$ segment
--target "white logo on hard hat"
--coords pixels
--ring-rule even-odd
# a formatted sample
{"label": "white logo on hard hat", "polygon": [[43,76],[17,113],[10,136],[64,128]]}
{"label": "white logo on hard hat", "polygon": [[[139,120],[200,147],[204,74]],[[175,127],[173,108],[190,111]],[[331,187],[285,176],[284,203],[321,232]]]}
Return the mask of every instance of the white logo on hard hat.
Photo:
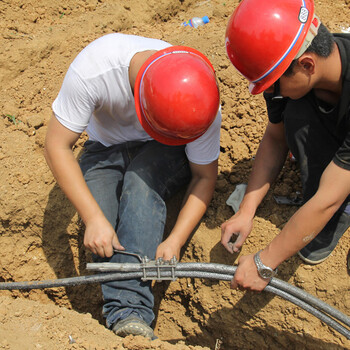
{"label": "white logo on hard hat", "polygon": [[306,23],[309,15],[309,12],[307,8],[305,7],[301,7],[299,15],[299,21],[302,23]]}

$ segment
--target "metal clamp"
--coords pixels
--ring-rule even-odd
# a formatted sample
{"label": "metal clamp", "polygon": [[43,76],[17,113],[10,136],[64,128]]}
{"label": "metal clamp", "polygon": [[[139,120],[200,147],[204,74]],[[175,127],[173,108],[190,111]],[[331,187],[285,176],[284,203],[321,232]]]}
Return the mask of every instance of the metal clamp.
{"label": "metal clamp", "polygon": [[[140,262],[140,266],[142,270],[142,275],[141,280],[143,281],[152,280],[156,279],[158,282],[164,280],[169,280],[174,281],[176,280],[175,273],[175,269],[178,262],[175,255],[171,260],[163,260],[163,258],[159,258],[155,260],[151,260],[146,256],[142,257],[138,254],[114,249],[114,252],[126,255],[134,256],[138,258]],[[163,277],[161,271],[168,271],[171,270],[171,276]],[[154,271],[155,270],[157,275],[156,278],[148,275],[147,271]]]}
{"label": "metal clamp", "polygon": [[[143,274],[141,278],[142,281],[152,280],[156,279],[157,281],[168,280],[174,281],[176,280],[175,273],[175,269],[177,264],[177,260],[175,256],[170,260],[164,260],[161,258],[156,259],[158,260],[150,260],[146,257],[144,257],[141,266]],[[156,274],[157,274],[156,278],[152,275],[151,277],[147,276],[147,270],[156,270]],[[168,271],[170,270],[171,272],[171,276],[169,277],[162,277],[162,275],[161,271]]]}

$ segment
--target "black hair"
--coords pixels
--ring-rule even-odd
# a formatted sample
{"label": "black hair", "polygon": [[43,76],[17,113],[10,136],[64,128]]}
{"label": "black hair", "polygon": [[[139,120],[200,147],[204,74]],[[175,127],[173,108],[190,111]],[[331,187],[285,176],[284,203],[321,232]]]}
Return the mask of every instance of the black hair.
{"label": "black hair", "polygon": [[[334,46],[334,37],[326,27],[321,23],[317,34],[305,52],[312,52],[321,57],[325,58],[329,57],[333,50]],[[296,65],[297,59],[294,59],[291,63],[287,70],[285,71],[283,75],[288,76],[292,75],[294,66]]]}

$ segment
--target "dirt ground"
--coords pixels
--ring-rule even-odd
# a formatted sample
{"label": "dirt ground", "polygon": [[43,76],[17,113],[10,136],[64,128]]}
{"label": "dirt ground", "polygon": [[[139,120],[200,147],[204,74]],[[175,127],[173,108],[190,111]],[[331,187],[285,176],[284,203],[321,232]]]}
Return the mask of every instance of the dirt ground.
{"label": "dirt ground", "polygon": [[[1,0],[0,75],[1,90],[0,99],[0,282],[53,279],[87,274],[86,265],[92,258],[82,246],[83,229],[75,210],[56,184],[43,156],[43,143],[52,103],[59,90],[68,66],[80,50],[93,40],[107,33],[120,32],[162,39],[175,44],[191,46],[205,53],[215,67],[220,85],[223,117],[219,176],[213,200],[204,218],[183,251],[182,262],[209,262],[233,265],[240,255],[230,256],[220,244],[220,225],[234,213],[225,203],[237,184],[247,182],[253,159],[266,124],[267,119],[262,96],[249,96],[246,82],[234,69],[227,58],[224,46],[225,24],[239,1],[211,0],[118,0],[49,0]],[[105,328],[101,314],[101,294],[99,285],[93,285],[26,291],[0,291],[0,349],[226,349],[350,349],[350,342],[343,336],[294,304],[266,292],[256,293],[231,290],[228,282],[193,279],[179,279],[174,282],[155,283],[156,313],[155,332],[159,339],[151,342],[141,337],[119,338]],[[306,266],[296,255],[280,266],[279,278],[303,289],[348,315],[350,311],[349,276],[346,269],[346,256],[350,248],[349,230],[343,237],[330,258],[318,266]],[[297,207],[276,204],[272,194],[295,196],[300,189],[297,164],[287,161],[280,178],[257,212],[253,231],[243,248],[241,254],[251,253],[265,246],[281,229]],[[335,32],[349,27],[350,7],[348,0],[317,0],[316,6],[317,13],[328,27]],[[179,25],[190,17],[208,15],[211,21],[200,29],[185,28]],[[167,231],[174,221],[181,196],[168,203],[169,210]],[[75,149],[77,158],[81,150],[82,139]]]}

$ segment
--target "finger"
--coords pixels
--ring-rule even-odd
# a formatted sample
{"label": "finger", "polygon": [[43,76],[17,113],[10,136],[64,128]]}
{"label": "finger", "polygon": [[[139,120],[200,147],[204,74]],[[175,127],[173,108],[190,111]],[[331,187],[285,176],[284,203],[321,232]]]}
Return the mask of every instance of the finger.
{"label": "finger", "polygon": [[232,246],[232,242],[230,242],[232,234],[224,234],[223,236],[222,234],[221,242],[222,244],[227,250],[228,251],[232,254],[233,253]]}
{"label": "finger", "polygon": [[241,236],[239,232],[234,232],[233,234],[232,232],[231,238],[229,243],[231,246],[232,252],[234,253],[239,251],[240,249],[240,245],[237,246],[237,242],[239,242],[239,239]]}
{"label": "finger", "polygon": [[233,244],[233,250],[234,252],[238,252],[241,248],[245,240],[243,236],[240,234],[238,234],[238,236],[236,240]]}
{"label": "finger", "polygon": [[231,289],[235,289],[237,290],[244,291],[245,289],[245,288],[233,280],[231,284]]}
{"label": "finger", "polygon": [[165,249],[160,249],[156,255],[156,258],[161,258],[165,261],[167,261],[171,259],[174,255],[174,254],[171,250]]}
{"label": "finger", "polygon": [[221,242],[222,244],[229,253],[233,254],[232,246],[232,242],[226,242],[222,240]]}
{"label": "finger", "polygon": [[96,247],[96,252],[95,254],[99,255],[99,256],[104,258],[105,257],[106,257],[105,253],[104,248],[103,246]]}
{"label": "finger", "polygon": [[95,250],[97,249],[91,248],[86,246],[86,248],[90,250],[93,254],[98,255],[97,251]]}
{"label": "finger", "polygon": [[161,257],[163,257],[163,255],[162,251],[157,249],[155,257],[156,260]]}
{"label": "finger", "polygon": [[93,254],[98,255],[98,254],[97,250],[95,246],[91,246],[90,244],[84,243],[85,248],[92,252]]}
{"label": "finger", "polygon": [[172,254],[168,252],[164,252],[162,256],[161,256],[164,261],[169,261],[173,255],[174,254]]}
{"label": "finger", "polygon": [[228,242],[226,246],[225,246],[228,251],[232,254],[234,253],[233,247],[234,247],[233,243],[232,242]]}
{"label": "finger", "polygon": [[222,235],[229,235],[227,234],[231,235],[233,233],[230,233],[230,220],[228,220],[223,223],[222,223],[221,227],[221,231]]}
{"label": "finger", "polygon": [[112,248],[114,248],[118,250],[122,250],[124,251],[125,249],[120,243],[118,238],[116,234],[113,238],[112,243]]}
{"label": "finger", "polygon": [[112,243],[109,243],[111,244],[106,244],[108,245],[104,246],[104,251],[107,258],[108,256],[108,258],[112,256],[114,251]]}
{"label": "finger", "polygon": [[165,253],[163,259],[167,261],[169,261],[173,258],[175,257],[178,262],[179,260],[179,254],[175,252],[168,252],[166,255]]}

